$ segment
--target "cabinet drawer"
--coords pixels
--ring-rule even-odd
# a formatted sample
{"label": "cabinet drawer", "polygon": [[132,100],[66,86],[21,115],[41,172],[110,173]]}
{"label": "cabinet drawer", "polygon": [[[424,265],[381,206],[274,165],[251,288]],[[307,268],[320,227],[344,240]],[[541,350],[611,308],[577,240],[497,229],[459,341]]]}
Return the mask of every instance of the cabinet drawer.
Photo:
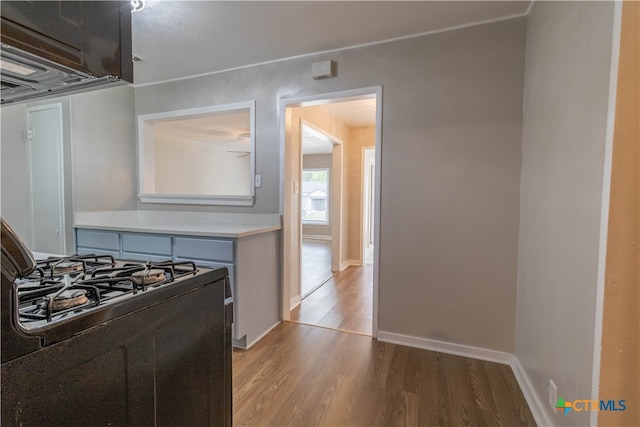
{"label": "cabinet drawer", "polygon": [[178,258],[220,261],[225,261],[234,262],[234,241],[222,240],[203,239],[175,237],[174,256]]}
{"label": "cabinet drawer", "polygon": [[147,262],[145,261],[158,262],[171,261],[171,256],[156,255],[148,254],[133,252],[122,252],[122,258],[126,260],[140,261]]}
{"label": "cabinet drawer", "polygon": [[96,230],[78,229],[76,235],[78,247],[108,249],[107,250],[119,251],[119,234],[116,232],[102,231]]}
{"label": "cabinet drawer", "polygon": [[134,252],[146,254],[153,254],[171,256],[171,237],[159,235],[139,234],[122,234],[122,244],[123,252]]}
{"label": "cabinet drawer", "polygon": [[[195,261],[196,266],[206,268],[217,268],[224,267],[228,268],[229,278],[232,288],[232,294],[235,295],[235,264],[224,263],[201,261]],[[176,258],[175,261],[192,261],[194,260]]]}

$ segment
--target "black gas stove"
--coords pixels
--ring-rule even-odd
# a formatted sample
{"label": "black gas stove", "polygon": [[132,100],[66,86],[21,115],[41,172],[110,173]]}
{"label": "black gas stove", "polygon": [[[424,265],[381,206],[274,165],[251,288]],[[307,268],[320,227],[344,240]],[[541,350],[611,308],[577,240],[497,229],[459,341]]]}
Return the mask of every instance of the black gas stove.
{"label": "black gas stove", "polygon": [[115,260],[112,256],[94,255],[75,255],[68,257],[52,257],[37,261],[36,269],[29,276],[17,280],[14,286],[12,300],[16,303],[14,323],[20,331],[28,335],[38,335],[48,345],[73,335],[80,330],[93,326],[89,322],[103,322],[109,318],[123,313],[112,305],[118,305],[131,298],[144,298],[146,304],[150,304],[151,293],[163,286],[175,285],[205,273],[205,269],[200,271],[192,261],[176,262],[169,260],[165,262],[138,262]]}
{"label": "black gas stove", "polygon": [[3,271],[1,287],[2,328],[1,403],[1,425],[231,425],[231,327],[233,310],[227,269],[202,269],[191,262],[140,262],[114,259],[110,256],[94,255],[72,256],[39,260],[30,272],[14,279],[6,273],[11,250],[5,250],[5,231],[3,222]]}

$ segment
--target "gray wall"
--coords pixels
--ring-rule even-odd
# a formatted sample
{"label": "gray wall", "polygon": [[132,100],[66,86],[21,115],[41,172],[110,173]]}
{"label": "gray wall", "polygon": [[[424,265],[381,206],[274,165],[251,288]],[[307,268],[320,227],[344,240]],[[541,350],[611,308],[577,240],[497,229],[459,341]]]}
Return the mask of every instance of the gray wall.
{"label": "gray wall", "polygon": [[[280,119],[278,108],[280,99],[379,85],[383,86],[381,230],[380,295],[379,328],[383,331],[513,352],[514,346],[519,185],[525,33],[524,18],[320,56],[280,62],[192,79],[136,88],[136,115],[256,99],[256,172],[262,174],[263,186],[257,190],[254,208],[217,208],[222,211],[278,212],[280,181]],[[311,63],[327,57],[337,61],[338,77],[316,81],[310,77]],[[156,209],[176,208],[157,204]],[[152,206],[137,204],[146,210]]]}
{"label": "gray wall", "polygon": [[[547,402],[548,379],[553,379],[558,388],[558,396],[568,399],[589,399],[591,395],[598,257],[600,241],[600,214],[602,199],[609,77],[614,7],[613,2],[535,2],[528,22],[527,39],[524,122],[518,281],[516,354],[541,402]],[[565,425],[588,425],[590,412],[573,412],[567,417],[553,417],[554,422]],[[548,415],[552,416],[551,407],[544,405]]]}
{"label": "gray wall", "polygon": [[134,89],[128,86],[120,86],[70,96],[71,110],[71,124],[73,145],[74,211],[90,211],[135,209],[137,196],[137,171],[134,103]]}
{"label": "gray wall", "polygon": [[380,330],[389,332],[512,353],[514,348],[517,248],[525,31],[524,19],[511,21],[451,32],[391,45],[385,56],[383,118],[380,260]]}

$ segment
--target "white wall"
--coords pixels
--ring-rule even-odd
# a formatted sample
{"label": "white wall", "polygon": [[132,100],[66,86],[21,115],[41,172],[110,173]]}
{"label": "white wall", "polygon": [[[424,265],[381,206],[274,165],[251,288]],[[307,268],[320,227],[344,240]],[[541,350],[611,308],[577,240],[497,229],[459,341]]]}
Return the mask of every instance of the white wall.
{"label": "white wall", "polygon": [[[257,189],[254,208],[213,208],[222,211],[279,212],[281,138],[279,100],[379,85],[383,86],[381,172],[380,301],[379,328],[383,331],[509,352],[514,351],[518,218],[525,33],[525,19],[517,19],[325,55],[284,61],[201,77],[136,88],[136,115],[217,104],[256,100],[256,172],[262,174],[263,187]],[[338,76],[332,79],[312,80],[311,63],[330,58],[337,62]],[[154,209],[168,209],[160,204]]]}
{"label": "white wall", "polygon": [[570,400],[591,398],[596,296],[600,239],[600,217],[604,176],[605,143],[614,2],[535,2],[528,20],[527,38],[522,171],[521,176],[520,234],[518,258],[517,336],[516,355],[546,414],[556,425],[588,425],[590,413],[575,411],[566,416],[554,414],[547,402],[548,381],[552,378],[558,388],[558,396]]}
{"label": "white wall", "polygon": [[60,104],[62,113],[63,142],[64,210],[64,217],[66,228],[66,253],[72,253],[74,246],[74,235],[72,227],[73,214],[72,195],[72,168],[69,105],[68,97],[62,97],[0,107],[2,134],[1,138],[2,152],[2,177],[1,214],[23,240],[28,247],[32,248],[31,205],[31,189],[29,167],[28,146],[26,142],[27,108],[45,105]]}
{"label": "white wall", "polygon": [[65,189],[64,188],[67,253],[73,252],[74,240],[72,224],[74,211],[118,210],[135,208],[136,198],[136,156],[133,87],[121,86],[56,98],[0,107],[2,126],[2,215],[29,246],[31,242],[29,183],[27,149],[25,144],[26,112],[28,107],[58,103],[62,103]]}
{"label": "white wall", "polygon": [[250,156],[229,151],[214,144],[205,144],[156,131],[154,145],[155,169],[155,192],[165,194],[204,194],[227,195],[250,195],[250,189],[252,184],[250,174]]}

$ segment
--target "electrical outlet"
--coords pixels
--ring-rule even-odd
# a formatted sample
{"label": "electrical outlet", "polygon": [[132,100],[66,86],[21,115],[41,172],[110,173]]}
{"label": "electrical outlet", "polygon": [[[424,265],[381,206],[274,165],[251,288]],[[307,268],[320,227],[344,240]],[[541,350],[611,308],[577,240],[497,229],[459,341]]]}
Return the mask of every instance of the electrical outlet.
{"label": "electrical outlet", "polygon": [[549,381],[548,392],[548,398],[549,404],[554,410],[557,403],[557,387],[554,382],[550,379]]}

